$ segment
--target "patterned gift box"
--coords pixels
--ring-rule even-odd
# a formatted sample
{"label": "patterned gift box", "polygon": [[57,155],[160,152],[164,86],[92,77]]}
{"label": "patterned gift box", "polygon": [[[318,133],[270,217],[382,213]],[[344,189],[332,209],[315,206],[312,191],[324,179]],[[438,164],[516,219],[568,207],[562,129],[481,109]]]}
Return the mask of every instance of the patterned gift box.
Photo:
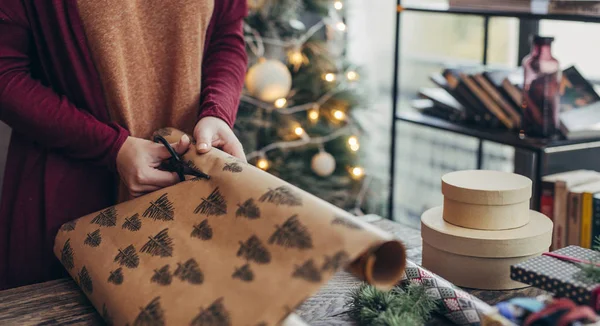
{"label": "patterned gift box", "polygon": [[[594,298],[593,292],[600,284],[595,283],[586,279],[581,269],[577,263],[542,255],[518,264],[511,266],[511,279],[554,293],[558,297],[567,297],[579,304],[595,306],[592,302]],[[589,249],[585,249],[577,246],[567,246],[569,247],[554,251],[552,253],[581,260],[596,262],[600,262],[600,253]]]}

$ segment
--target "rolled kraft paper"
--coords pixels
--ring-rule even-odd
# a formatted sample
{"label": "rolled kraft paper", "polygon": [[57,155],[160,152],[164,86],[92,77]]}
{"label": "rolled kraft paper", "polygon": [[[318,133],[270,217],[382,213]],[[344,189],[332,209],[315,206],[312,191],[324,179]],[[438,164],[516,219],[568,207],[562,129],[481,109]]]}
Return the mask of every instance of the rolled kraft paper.
{"label": "rolled kraft paper", "polygon": [[501,230],[517,228],[526,225],[529,221],[529,201],[506,205],[484,205],[472,204],[455,201],[445,196],[443,208],[443,219],[450,223],[466,228],[488,230]]}
{"label": "rolled kraft paper", "polygon": [[521,257],[495,258],[490,258],[472,257],[454,254],[432,247],[423,241],[422,266],[443,277],[458,286],[476,289],[489,290],[507,290],[528,287],[529,285],[514,281],[510,277],[510,266],[542,254],[542,252],[527,256]]}
{"label": "rolled kraft paper", "polygon": [[482,205],[507,205],[519,203],[530,200],[532,193],[532,181],[525,177],[517,174],[498,171],[480,170],[466,170],[453,172],[446,174],[442,177],[442,192],[444,196],[456,201],[473,204]]}
{"label": "rolled kraft paper", "polygon": [[[383,288],[389,288],[400,280],[405,264],[405,247],[389,234],[267,173],[215,149],[200,156],[191,148],[183,157],[189,165],[209,175],[210,179],[190,180],[89,215],[64,225],[56,236],[54,252],[106,321],[116,325],[278,325],[305,299],[316,292],[339,269],[350,266],[357,276]],[[159,132],[172,143],[180,139],[182,133],[172,129],[164,129]]]}
{"label": "rolled kraft paper", "polygon": [[432,246],[445,251],[465,256],[493,258],[516,257],[528,256],[547,251],[551,244],[553,224],[551,220],[541,213],[534,211],[529,211],[531,222],[519,228],[504,230],[481,230],[465,228],[446,222],[442,217],[443,209],[440,205],[427,211],[421,217],[421,233],[423,240]]}

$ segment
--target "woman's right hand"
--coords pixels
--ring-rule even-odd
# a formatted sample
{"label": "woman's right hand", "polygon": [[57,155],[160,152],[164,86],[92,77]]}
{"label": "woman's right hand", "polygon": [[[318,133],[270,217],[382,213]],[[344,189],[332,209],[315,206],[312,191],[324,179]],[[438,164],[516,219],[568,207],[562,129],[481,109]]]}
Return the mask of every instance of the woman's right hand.
{"label": "woman's right hand", "polygon": [[[177,173],[159,170],[158,168],[163,161],[172,157],[164,145],[139,138],[132,137],[128,137],[119,151],[117,157],[117,169],[122,181],[124,182],[132,196],[136,197],[176,184],[179,180]],[[181,139],[176,143],[171,145],[178,154],[184,154],[187,150],[190,144],[190,140],[187,135],[183,135]]]}

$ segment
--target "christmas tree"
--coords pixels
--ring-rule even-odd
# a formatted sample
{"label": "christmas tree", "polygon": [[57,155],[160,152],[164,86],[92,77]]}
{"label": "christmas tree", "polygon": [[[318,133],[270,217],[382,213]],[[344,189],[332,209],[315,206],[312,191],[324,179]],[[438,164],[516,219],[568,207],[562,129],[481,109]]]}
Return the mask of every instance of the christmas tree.
{"label": "christmas tree", "polygon": [[249,57],[249,67],[235,130],[246,149],[249,162],[285,180],[338,206],[359,214],[365,206],[364,199],[368,180],[360,163],[360,139],[361,129],[353,117],[353,111],[363,102],[357,69],[345,59],[345,43],[344,3],[340,0],[249,0],[249,14],[245,22],[244,28]]}

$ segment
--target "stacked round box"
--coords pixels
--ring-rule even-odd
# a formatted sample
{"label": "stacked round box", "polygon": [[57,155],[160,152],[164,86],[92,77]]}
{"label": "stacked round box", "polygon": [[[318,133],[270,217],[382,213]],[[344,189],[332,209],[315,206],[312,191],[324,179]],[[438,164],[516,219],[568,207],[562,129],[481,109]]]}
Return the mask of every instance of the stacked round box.
{"label": "stacked round box", "polygon": [[423,241],[423,266],[459,286],[479,289],[500,290],[520,288],[528,286],[510,279],[510,266],[538,255],[549,249],[552,235],[552,221],[545,216],[528,208],[532,190],[532,183],[530,179],[516,174],[496,171],[471,170],[448,173],[442,177],[442,192],[444,196],[444,205],[429,210],[421,216],[421,230]]}

